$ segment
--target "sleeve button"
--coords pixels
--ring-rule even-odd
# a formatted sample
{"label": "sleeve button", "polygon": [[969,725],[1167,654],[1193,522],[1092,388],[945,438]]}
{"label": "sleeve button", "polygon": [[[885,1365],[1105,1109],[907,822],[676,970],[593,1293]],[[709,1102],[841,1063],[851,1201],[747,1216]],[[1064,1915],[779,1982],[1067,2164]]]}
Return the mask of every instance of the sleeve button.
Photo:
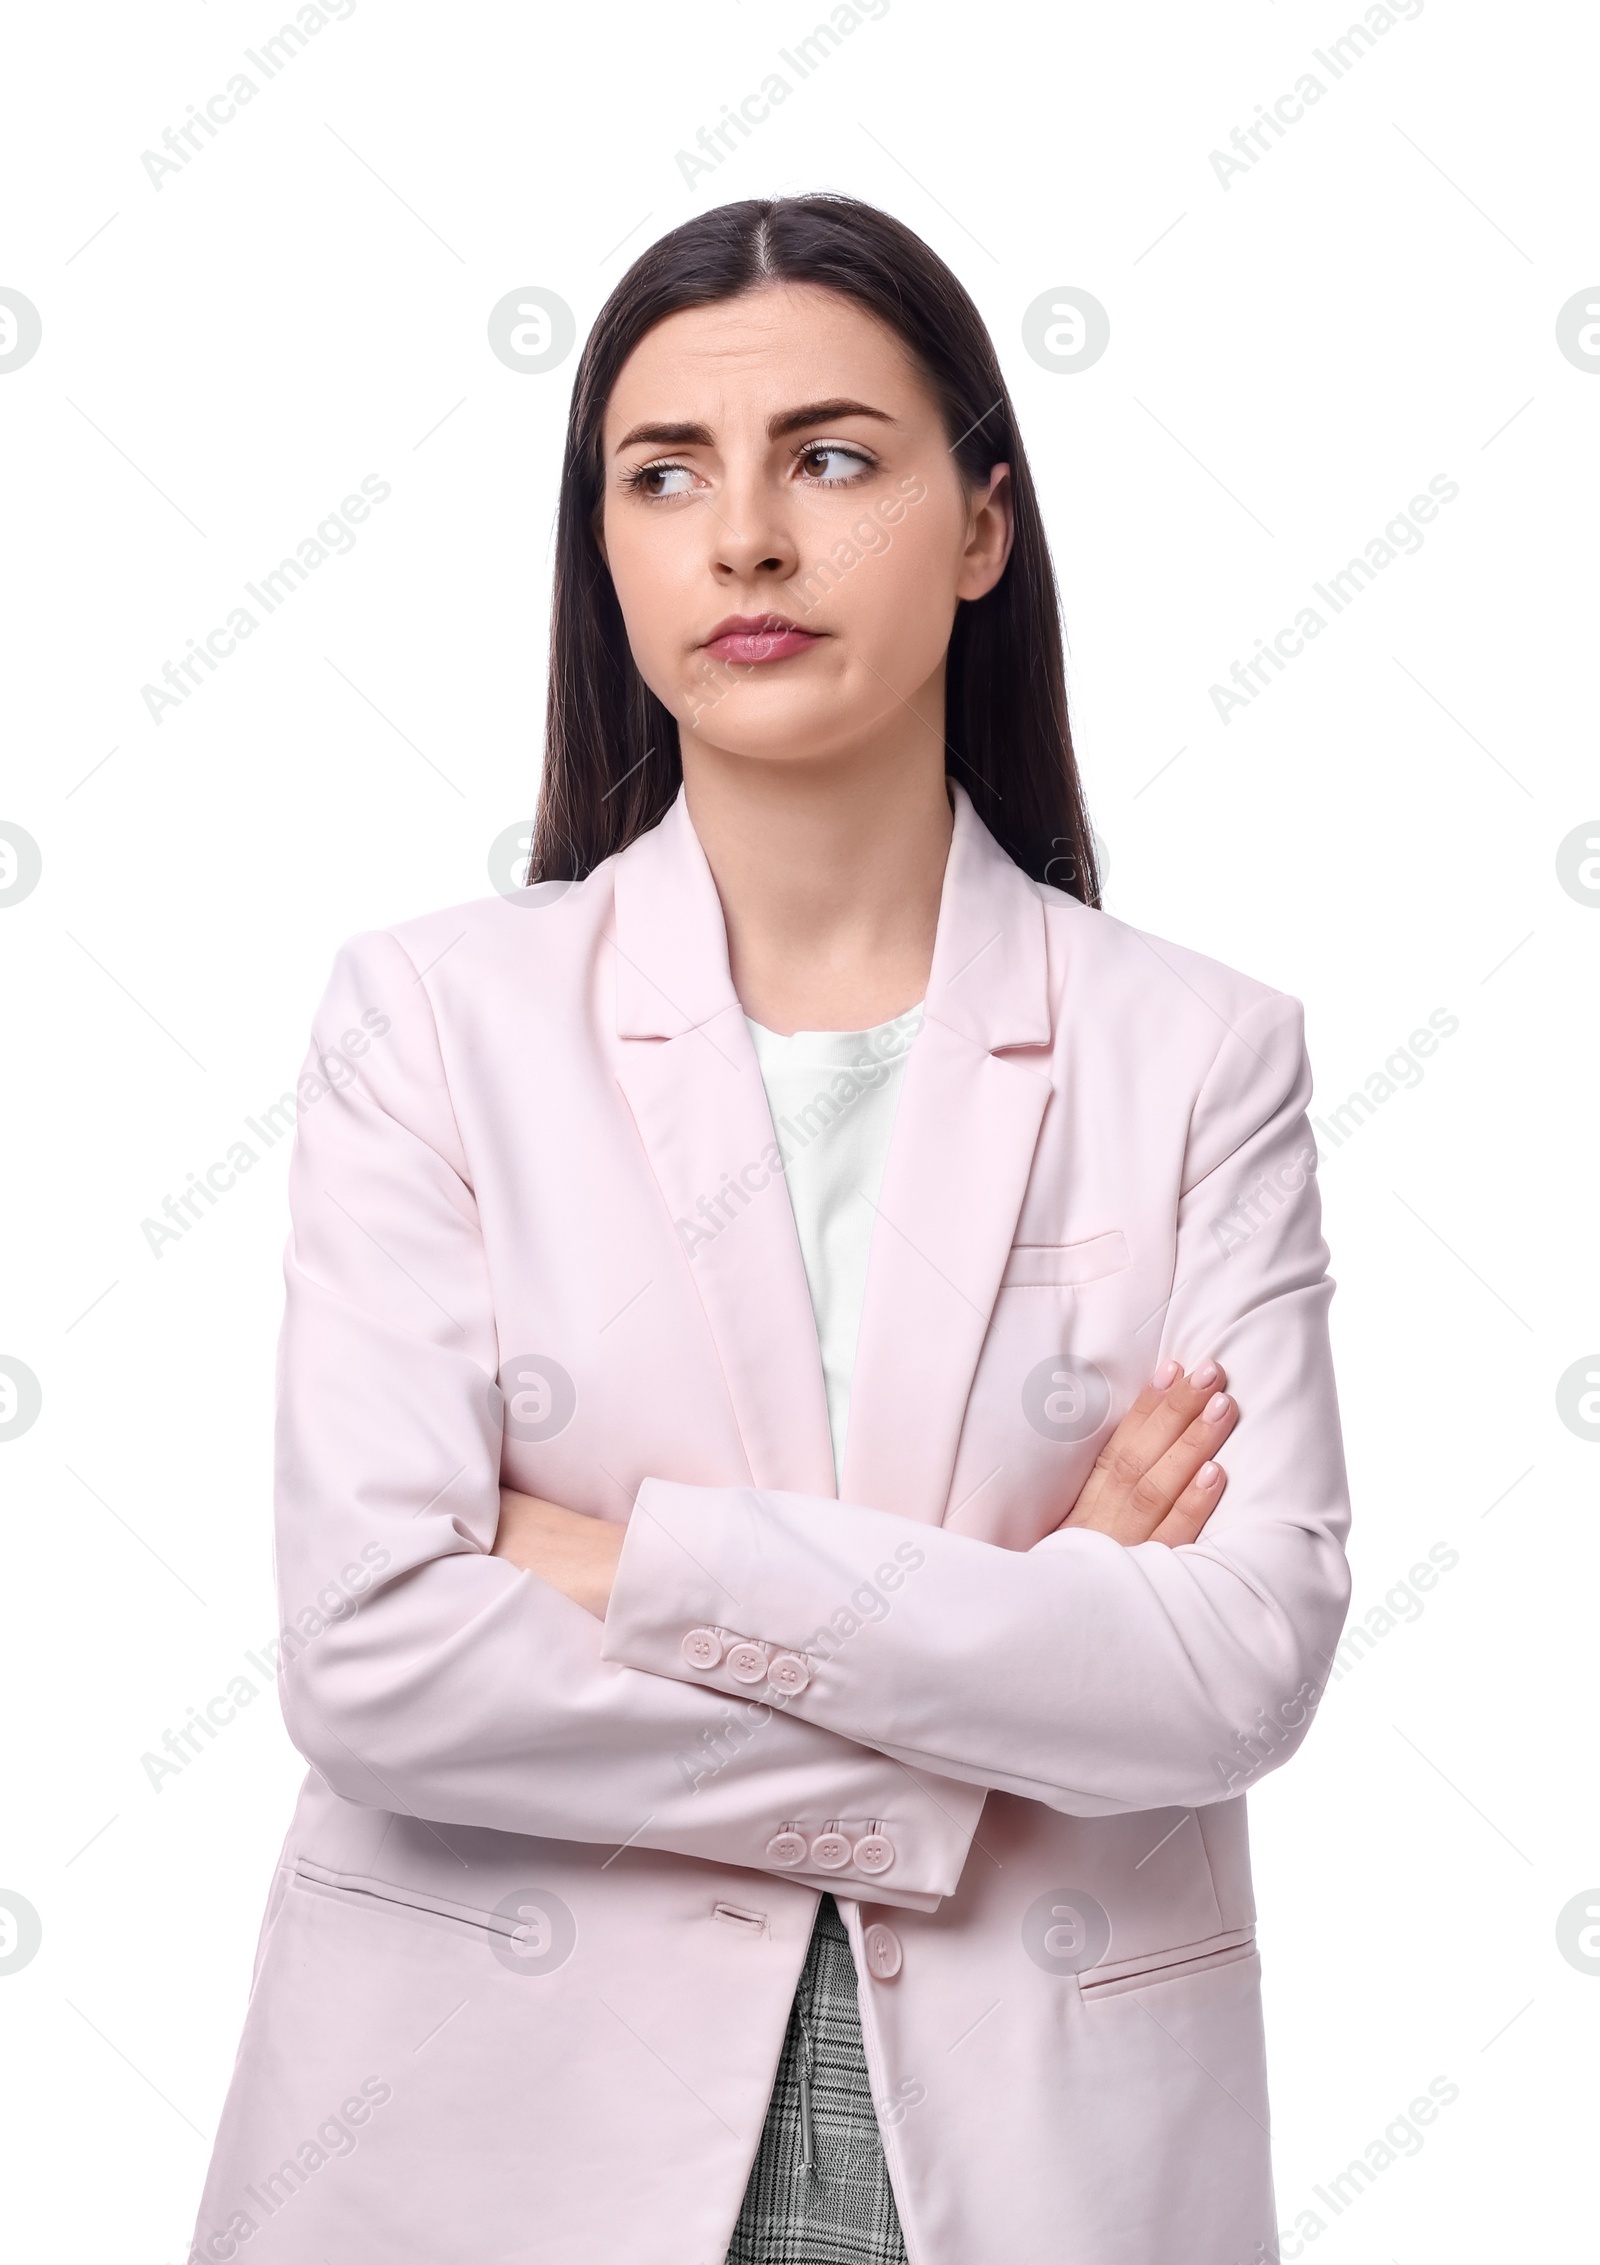
{"label": "sleeve button", "polygon": [[768,1671],[769,1680],[780,1691],[790,1695],[796,1695],[805,1689],[811,1679],[811,1671],[806,1661],[798,1655],[790,1652],[779,1652],[773,1656]]}
{"label": "sleeve button", "polygon": [[854,1844],[853,1854],[856,1867],[870,1875],[879,1875],[890,1869],[895,1859],[895,1849],[888,1837],[880,1832],[873,1832],[864,1836]]}
{"label": "sleeve button", "polygon": [[792,1868],[802,1863],[807,1855],[807,1842],[800,1832],[792,1828],[784,1828],[769,1840],[766,1851],[768,1859],[775,1865],[785,1868]]}
{"label": "sleeve button", "polygon": [[722,1641],[712,1629],[701,1627],[690,1631],[681,1641],[681,1655],[691,1667],[701,1671],[708,1671],[720,1663],[723,1656]]}
{"label": "sleeve button", "polygon": [[768,1671],[768,1656],[764,1647],[750,1640],[742,1640],[731,1647],[726,1656],[726,1664],[729,1675],[740,1684],[752,1685],[764,1681]]}
{"label": "sleeve button", "polygon": [[839,1871],[850,1863],[852,1854],[851,1844],[846,1835],[835,1829],[828,1829],[812,1841],[810,1851],[813,1862],[826,1871]]}

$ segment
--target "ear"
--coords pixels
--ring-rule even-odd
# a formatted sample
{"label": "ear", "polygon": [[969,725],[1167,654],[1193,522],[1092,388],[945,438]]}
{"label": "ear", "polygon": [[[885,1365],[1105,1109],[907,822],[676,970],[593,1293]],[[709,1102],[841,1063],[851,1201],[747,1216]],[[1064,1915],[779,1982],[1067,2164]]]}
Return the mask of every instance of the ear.
{"label": "ear", "polygon": [[982,597],[997,584],[1009,559],[1014,539],[1014,507],[1010,465],[1002,463],[993,466],[984,486],[971,490],[968,539],[961,558],[956,587],[956,597],[969,600]]}

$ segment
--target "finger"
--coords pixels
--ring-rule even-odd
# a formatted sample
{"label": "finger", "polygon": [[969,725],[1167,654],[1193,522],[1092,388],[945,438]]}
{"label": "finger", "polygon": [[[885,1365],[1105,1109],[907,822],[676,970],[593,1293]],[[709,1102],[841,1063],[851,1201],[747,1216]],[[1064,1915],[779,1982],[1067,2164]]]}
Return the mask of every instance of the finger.
{"label": "finger", "polygon": [[1226,1371],[1218,1361],[1209,1358],[1196,1364],[1187,1374],[1177,1374],[1159,1398],[1156,1406],[1144,1423],[1140,1444],[1150,1464],[1178,1439],[1215,1393],[1227,1386]]}
{"label": "finger", "polygon": [[[1096,1466],[1118,1494],[1127,1498],[1183,1435],[1225,1383],[1226,1375],[1219,1363],[1207,1359],[1186,1376],[1178,1376],[1159,1391],[1154,1380],[1134,1404],[1102,1450]],[[1161,1505],[1163,1511],[1176,1496],[1176,1486]],[[1157,1373],[1157,1379],[1175,1364],[1169,1363]],[[1178,1484],[1187,1483],[1186,1471]]]}
{"label": "finger", "polygon": [[1135,1488],[1131,1499],[1138,1508],[1163,1517],[1175,1504],[1205,1461],[1215,1457],[1238,1420],[1238,1404],[1226,1392],[1214,1392],[1177,1440],[1158,1458]]}
{"label": "finger", "polygon": [[1115,1442],[1135,1437],[1163,1405],[1172,1387],[1181,1380],[1182,1372],[1177,1362],[1168,1360],[1145,1385],[1120,1419],[1107,1443],[1108,1447]]}
{"label": "finger", "polygon": [[[1129,1503],[1137,1486],[1193,1418],[1225,1374],[1215,1362],[1200,1363],[1191,1378],[1185,1378],[1177,1361],[1164,1361],[1124,1414],[1100,1450],[1088,1476],[1060,1523],[1097,1528],[1130,1542],[1145,1538],[1144,1530],[1130,1530]],[[1172,1497],[1146,1496],[1144,1527],[1167,1513]],[[1194,1381],[1203,1375],[1206,1386]]]}
{"label": "finger", "polygon": [[[1096,1463],[1107,1469],[1121,1456],[1138,1455],[1140,1470],[1147,1467],[1182,1431],[1215,1388],[1225,1381],[1224,1373],[1216,1363],[1201,1364],[1208,1381],[1204,1389],[1185,1377],[1176,1361],[1166,1360],[1130,1405],[1103,1446]],[[1140,1472],[1129,1469],[1129,1481]]]}
{"label": "finger", "polygon": [[1139,1452],[1137,1443],[1146,1424],[1160,1406],[1169,1384],[1164,1371],[1177,1372],[1177,1364],[1169,1361],[1140,1392],[1101,1447],[1077,1495],[1062,1516],[1061,1524],[1098,1524],[1097,1512],[1103,1503],[1109,1508],[1122,1502],[1146,1466],[1147,1457]]}
{"label": "finger", "polygon": [[1148,1538],[1171,1548],[1194,1542],[1220,1501],[1227,1482],[1227,1475],[1220,1465],[1208,1458],[1200,1467],[1162,1522]]}

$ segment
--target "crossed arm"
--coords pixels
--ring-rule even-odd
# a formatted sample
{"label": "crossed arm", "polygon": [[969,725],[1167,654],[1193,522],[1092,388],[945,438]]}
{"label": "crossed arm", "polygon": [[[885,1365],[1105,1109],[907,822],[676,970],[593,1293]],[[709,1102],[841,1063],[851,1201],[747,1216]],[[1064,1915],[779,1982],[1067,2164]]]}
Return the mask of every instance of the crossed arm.
{"label": "crossed arm", "polygon": [[[940,1776],[1087,1816],[1222,1801],[1295,1751],[1325,1686],[1350,1593],[1343,1543],[1350,1517],[1326,1317],[1331,1296],[1305,1109],[1310,1087],[1296,1002],[1270,994],[1227,1032],[1192,1118],[1160,1352],[1204,1357],[1184,1376],[1164,1362],[1113,1433],[1077,1499],[1033,1548],[1017,1552],[829,1498],[647,1479],[623,1535],[587,1536],[555,1506],[510,1501],[496,1545],[602,1617],[601,1657],[734,1698],[764,1659],[782,1653],[787,1713]],[[911,1551],[917,1569],[857,1625],[829,1639],[840,1603]],[[1247,1233],[1238,1226],[1240,1190],[1264,1191]],[[1226,1439],[1230,1478],[1225,1486],[1216,1458]]]}
{"label": "crossed arm", "polygon": [[[1056,1530],[1077,1529],[1102,1533],[1126,1547],[1153,1541],[1171,1547],[1194,1542],[1222,1497],[1227,1477],[1215,1458],[1239,1416],[1219,1363],[1205,1360],[1186,1375],[1168,1359],[1135,1401],[1104,1445],[1076,1500],[1066,1508]],[[502,1487],[500,1519],[493,1554],[534,1575],[598,1618],[604,1620],[628,1528],[564,1509],[545,1499]]]}

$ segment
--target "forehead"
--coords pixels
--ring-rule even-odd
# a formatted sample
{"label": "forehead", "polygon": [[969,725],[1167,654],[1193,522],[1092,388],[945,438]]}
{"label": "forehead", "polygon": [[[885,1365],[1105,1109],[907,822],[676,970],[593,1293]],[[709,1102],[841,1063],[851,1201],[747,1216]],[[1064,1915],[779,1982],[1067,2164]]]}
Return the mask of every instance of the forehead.
{"label": "forehead", "polygon": [[818,285],[771,285],[705,306],[681,310],[652,327],[623,364],[607,406],[603,431],[608,449],[632,426],[643,421],[692,420],[712,428],[759,422],[798,403],[846,396],[866,402],[908,422],[938,412],[906,348],[892,330],[857,302]]}

